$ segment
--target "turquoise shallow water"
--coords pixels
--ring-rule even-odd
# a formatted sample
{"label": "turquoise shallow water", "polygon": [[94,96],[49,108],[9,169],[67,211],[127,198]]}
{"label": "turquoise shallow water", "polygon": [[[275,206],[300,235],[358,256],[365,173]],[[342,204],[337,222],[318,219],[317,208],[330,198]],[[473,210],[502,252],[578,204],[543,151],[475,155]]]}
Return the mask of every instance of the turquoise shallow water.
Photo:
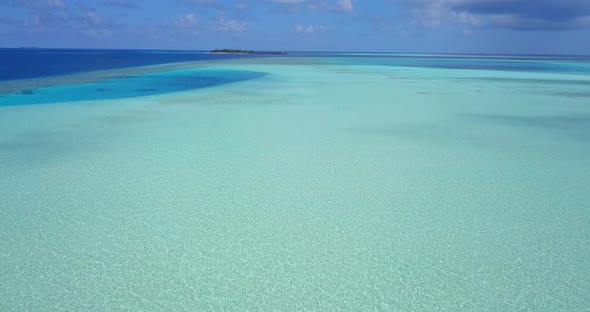
{"label": "turquoise shallow water", "polygon": [[[579,70],[520,70],[398,66],[387,59],[355,62],[348,58],[259,58],[206,64],[207,71],[266,73],[256,78],[179,92],[80,102],[57,102],[47,105],[1,105],[0,111],[0,311],[120,310],[143,311],[219,310],[482,311],[586,311],[590,305],[590,163],[586,160],[590,150],[589,74]],[[587,66],[583,63],[567,63],[572,67]]]}

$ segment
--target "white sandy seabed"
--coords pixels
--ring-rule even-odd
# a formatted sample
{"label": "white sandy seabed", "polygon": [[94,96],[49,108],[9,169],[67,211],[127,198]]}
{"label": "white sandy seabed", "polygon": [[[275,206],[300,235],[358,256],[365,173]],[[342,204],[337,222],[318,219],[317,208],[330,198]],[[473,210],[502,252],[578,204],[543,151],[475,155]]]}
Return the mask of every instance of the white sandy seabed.
{"label": "white sandy seabed", "polygon": [[590,306],[590,110],[586,76],[514,72],[336,64],[320,59],[262,58],[222,62],[208,65],[212,68],[261,71],[269,74],[261,78],[197,90],[117,100],[0,107],[0,311],[146,311],[265,310],[372,311],[583,311]]}

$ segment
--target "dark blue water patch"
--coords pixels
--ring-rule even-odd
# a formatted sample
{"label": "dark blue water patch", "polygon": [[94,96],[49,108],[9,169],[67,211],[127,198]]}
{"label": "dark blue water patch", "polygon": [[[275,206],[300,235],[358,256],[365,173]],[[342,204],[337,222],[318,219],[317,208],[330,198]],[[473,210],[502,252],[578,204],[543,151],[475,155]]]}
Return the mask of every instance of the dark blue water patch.
{"label": "dark blue water patch", "polygon": [[502,115],[497,114],[463,114],[462,116],[473,119],[492,122],[515,125],[536,127],[545,128],[558,128],[562,129],[577,128],[582,128],[590,130],[590,114],[553,115],[541,116]]}
{"label": "dark blue water patch", "polygon": [[460,81],[467,80],[474,80],[494,82],[505,83],[517,83],[521,84],[542,85],[560,85],[565,86],[569,85],[574,86],[586,86],[590,88],[590,80],[570,79],[541,79],[519,78],[508,78],[486,77],[471,77],[469,78],[459,79]]}
{"label": "dark blue water patch", "polygon": [[590,75],[590,63],[586,62],[565,62],[563,61],[557,62],[541,60],[523,60],[501,59],[471,58],[455,58],[433,57],[358,57],[352,58],[348,57],[342,58],[327,59],[328,63],[334,63],[342,65],[372,65],[385,66],[416,67],[446,69],[479,70],[514,71],[556,73],[567,73],[586,74]]}
{"label": "dark blue water patch", "polygon": [[0,49],[0,81],[46,77],[99,70],[115,69],[144,66],[192,61],[217,60],[256,57],[260,55],[235,54],[212,54],[201,51],[138,50],[112,50],[68,49]]}
{"label": "dark blue water patch", "polygon": [[561,91],[557,92],[548,92],[549,95],[563,97],[575,99],[590,99],[590,92],[569,91],[568,91]]}
{"label": "dark blue water patch", "polygon": [[528,127],[562,134],[577,139],[586,141],[590,140],[590,114],[580,113],[581,114],[558,115],[536,116],[503,115],[495,114],[462,114],[461,116],[471,119],[478,122],[487,122],[501,125],[517,127]]}
{"label": "dark blue water patch", "polygon": [[590,62],[590,55],[558,55],[526,54],[473,54],[451,53],[411,53],[377,52],[364,52],[360,51],[356,52],[336,51],[291,51],[288,56],[305,57],[331,57],[344,58],[348,57],[361,58],[395,58],[402,59],[406,58],[413,59],[473,59],[496,60],[510,61],[511,60],[519,60],[528,61],[532,60],[547,61],[563,61],[568,62],[572,61],[581,62]]}
{"label": "dark blue water patch", "polygon": [[258,78],[267,74],[253,71],[228,70],[189,69],[191,70],[179,70],[131,76],[124,77],[89,83],[74,84],[46,87],[5,94],[0,99],[0,106],[26,105],[95,100],[103,100],[144,96],[197,89]]}

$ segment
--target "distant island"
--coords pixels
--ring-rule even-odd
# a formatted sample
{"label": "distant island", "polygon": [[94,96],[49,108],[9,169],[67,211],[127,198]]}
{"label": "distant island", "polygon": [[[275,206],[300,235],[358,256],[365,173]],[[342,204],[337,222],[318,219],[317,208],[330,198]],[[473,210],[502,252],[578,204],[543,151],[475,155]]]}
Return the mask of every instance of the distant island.
{"label": "distant island", "polygon": [[255,51],[251,50],[233,49],[215,49],[210,51],[211,54],[287,54],[287,52],[281,51]]}

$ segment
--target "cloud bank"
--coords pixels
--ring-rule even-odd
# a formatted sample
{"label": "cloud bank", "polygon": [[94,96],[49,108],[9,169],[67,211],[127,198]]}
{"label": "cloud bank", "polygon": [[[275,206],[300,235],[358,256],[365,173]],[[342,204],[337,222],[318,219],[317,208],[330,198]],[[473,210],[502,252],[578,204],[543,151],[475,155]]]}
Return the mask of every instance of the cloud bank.
{"label": "cloud bank", "polygon": [[351,13],[355,11],[353,0],[268,0],[271,2],[295,7],[299,9],[305,8],[311,11],[323,11],[340,12]]}
{"label": "cloud bank", "polygon": [[528,0],[406,0],[406,4],[413,8],[415,13],[415,24],[433,27],[437,26],[446,21],[453,21],[479,27],[488,27],[505,28],[519,30],[558,30],[590,27],[590,0],[538,0],[534,1]]}

